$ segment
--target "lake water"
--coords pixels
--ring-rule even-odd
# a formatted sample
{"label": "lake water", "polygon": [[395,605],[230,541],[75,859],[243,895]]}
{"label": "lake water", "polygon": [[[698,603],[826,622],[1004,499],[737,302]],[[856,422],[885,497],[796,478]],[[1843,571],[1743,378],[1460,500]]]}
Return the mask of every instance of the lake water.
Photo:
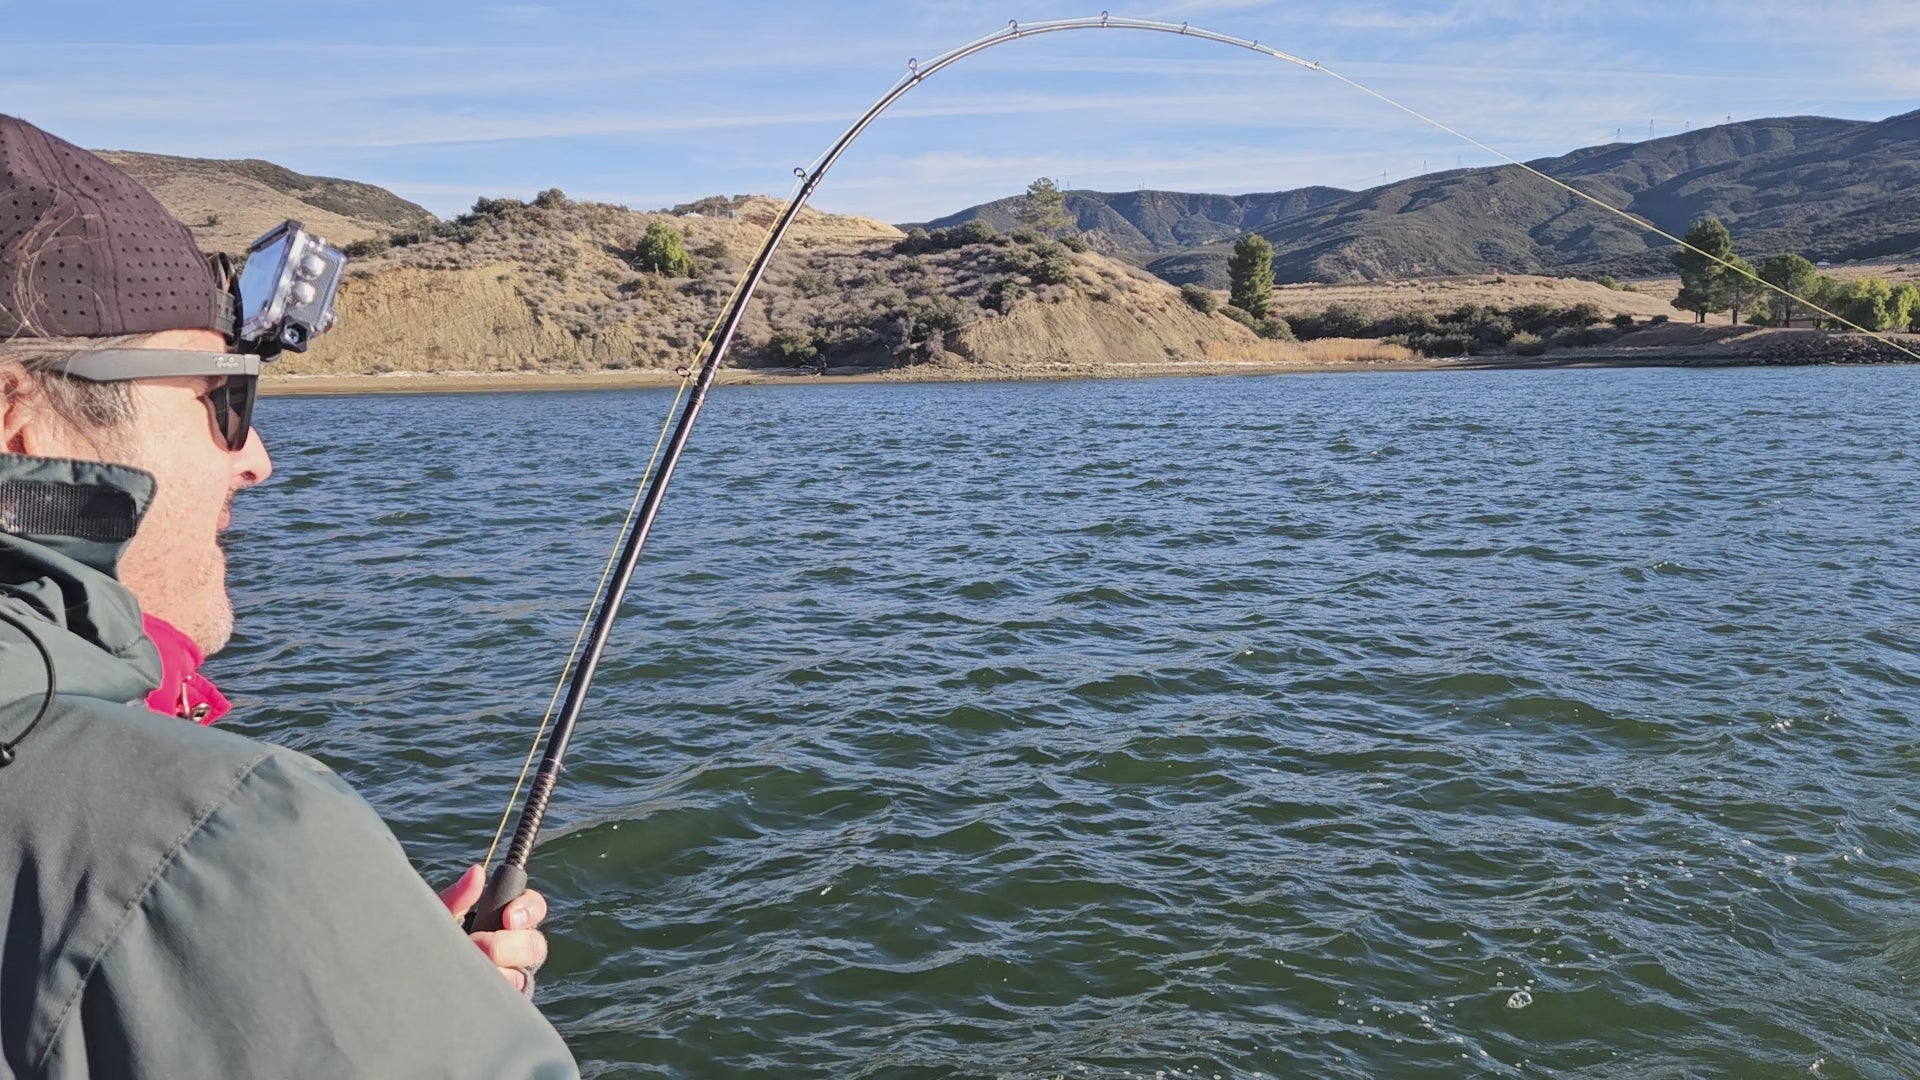
{"label": "lake water", "polygon": [[[533,875],[555,904],[542,1002],[593,1076],[1132,1077],[1378,1076],[1899,1077],[1920,1074],[1920,670],[1920,368],[1371,374],[1022,384],[720,387],[695,434],[580,730]],[[369,796],[436,882],[482,855],[671,398],[653,392],[267,399],[259,416],[280,471],[237,506],[232,551],[242,630],[215,672],[238,700],[237,728],[317,754]]]}

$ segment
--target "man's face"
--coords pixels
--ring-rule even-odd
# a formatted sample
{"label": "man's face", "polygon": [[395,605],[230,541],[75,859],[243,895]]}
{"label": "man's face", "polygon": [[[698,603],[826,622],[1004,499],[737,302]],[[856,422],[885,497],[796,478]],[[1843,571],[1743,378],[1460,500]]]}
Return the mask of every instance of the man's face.
{"label": "man's face", "polygon": [[[273,467],[262,440],[253,432],[241,451],[229,451],[215,429],[207,396],[222,380],[216,377],[142,379],[131,382],[136,417],[126,429],[97,440],[47,418],[39,426],[22,429],[15,438],[22,453],[133,465],[154,475],[158,484],[154,500],[120,562],[119,578],[136,597],[144,611],[174,625],[211,656],[225,646],[232,632],[233,614],[226,587],[226,558],[218,536],[230,523],[229,506],[235,492],[267,480]],[[164,331],[137,342],[138,347],[222,353],[226,343],[219,333],[204,331]]]}

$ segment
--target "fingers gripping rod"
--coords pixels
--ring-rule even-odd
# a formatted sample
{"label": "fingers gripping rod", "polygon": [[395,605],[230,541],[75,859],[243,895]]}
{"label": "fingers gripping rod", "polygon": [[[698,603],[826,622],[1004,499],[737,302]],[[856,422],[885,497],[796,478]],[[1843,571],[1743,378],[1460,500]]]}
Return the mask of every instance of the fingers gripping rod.
{"label": "fingers gripping rod", "polygon": [[494,870],[468,924],[472,930],[499,930],[506,906],[527,888],[527,866],[563,766],[564,758],[642,550],[699,413],[732,344],[746,310],[782,240],[821,181],[849,147],[885,110],[931,75],[970,56],[1017,39],[1067,31],[1130,30],[1177,34],[1242,48],[1318,71],[1319,65],[1248,40],[1180,23],[1113,17],[1105,13],[1097,17],[1010,24],[1005,28],[924,62],[910,62],[908,73],[861,116],[808,171],[746,272],[744,282],[723,319],[629,531],[615,569],[601,589],[590,634],[577,663],[503,862]]}

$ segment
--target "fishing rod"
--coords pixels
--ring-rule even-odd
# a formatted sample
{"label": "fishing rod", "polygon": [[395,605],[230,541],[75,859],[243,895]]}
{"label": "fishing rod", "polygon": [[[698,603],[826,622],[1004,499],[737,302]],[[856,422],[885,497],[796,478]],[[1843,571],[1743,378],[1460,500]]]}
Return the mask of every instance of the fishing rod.
{"label": "fishing rod", "polygon": [[[910,58],[907,72],[839,137],[809,169],[794,169],[799,183],[749,266],[711,337],[705,356],[642,499],[625,524],[625,542],[603,579],[594,602],[591,629],[576,662],[569,656],[571,677],[559,716],[544,718],[532,744],[537,751],[551,721],[551,731],[504,860],[492,873],[467,925],[474,930],[500,930],[505,907],[528,888],[527,865],[538,837],[572,737],[638,561],[669,484],[719,370],[727,356],[746,311],[776,251],[817,187],[854,141],[895,102],[937,72],[981,52],[1020,39],[1056,33],[1098,30],[1131,30],[1178,35],[1243,49],[1329,76],[1400,111],[1456,137],[1635,225],[1748,277],[1765,288],[1797,300],[1844,325],[1870,333],[1919,361],[1920,354],[1758,278],[1752,271],[1688,243],[1646,221],[1505,154],[1456,129],[1317,63],[1247,39],[1181,23],[1119,17],[1103,12],[1099,16],[1028,23],[1010,21],[1005,28],[925,61]],[[520,791],[517,784],[506,813]]]}
{"label": "fishing rod", "polygon": [[985,50],[1023,38],[1070,31],[1113,29],[1170,33],[1240,47],[1313,70],[1319,65],[1258,43],[1180,23],[1114,17],[1103,12],[1100,16],[1022,24],[1014,20],[1004,28],[927,61],[909,60],[907,73],[847,129],[811,169],[795,169],[800,183],[742,278],[743,283],[726,310],[633,520],[618,558],[595,600],[592,628],[572,672],[563,706],[555,720],[504,860],[491,876],[468,925],[475,930],[500,929],[505,906],[527,889],[527,867],[581,712],[636,566],[667,489],[716,376],[731,347],[745,313],[776,251],[816,188],[849,147],[887,108],[936,72]]}

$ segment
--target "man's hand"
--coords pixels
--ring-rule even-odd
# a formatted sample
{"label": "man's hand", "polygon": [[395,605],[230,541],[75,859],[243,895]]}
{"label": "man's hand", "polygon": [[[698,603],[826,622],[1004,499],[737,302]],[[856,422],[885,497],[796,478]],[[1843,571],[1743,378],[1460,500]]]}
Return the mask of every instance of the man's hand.
{"label": "man's hand", "polygon": [[[539,892],[529,890],[508,905],[503,915],[505,930],[471,933],[470,938],[517,991],[530,993],[531,973],[545,961],[548,951],[545,937],[537,928],[547,914],[546,902]],[[485,870],[477,865],[469,868],[455,884],[440,893],[440,898],[456,921],[463,919],[479,900],[485,890]]]}

